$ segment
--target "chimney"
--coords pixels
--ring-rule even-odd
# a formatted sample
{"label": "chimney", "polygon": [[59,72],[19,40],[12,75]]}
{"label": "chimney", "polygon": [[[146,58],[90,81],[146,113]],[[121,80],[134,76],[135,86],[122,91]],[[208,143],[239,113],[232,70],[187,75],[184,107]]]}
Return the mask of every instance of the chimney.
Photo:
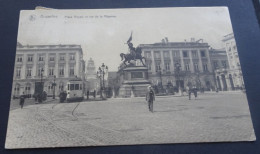
{"label": "chimney", "polygon": [[195,38],[191,38],[191,42],[195,42]]}

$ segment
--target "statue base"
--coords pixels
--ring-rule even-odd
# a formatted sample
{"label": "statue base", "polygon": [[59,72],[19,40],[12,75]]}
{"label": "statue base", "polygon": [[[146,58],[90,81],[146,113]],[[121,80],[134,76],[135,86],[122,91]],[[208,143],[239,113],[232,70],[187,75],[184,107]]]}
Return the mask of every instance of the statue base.
{"label": "statue base", "polygon": [[127,67],[122,70],[120,77],[122,80],[121,85],[119,91],[119,97],[127,98],[128,97],[144,97],[146,96],[147,88],[151,85],[149,81],[148,80],[148,70],[146,67],[140,66],[129,66],[131,67]]}

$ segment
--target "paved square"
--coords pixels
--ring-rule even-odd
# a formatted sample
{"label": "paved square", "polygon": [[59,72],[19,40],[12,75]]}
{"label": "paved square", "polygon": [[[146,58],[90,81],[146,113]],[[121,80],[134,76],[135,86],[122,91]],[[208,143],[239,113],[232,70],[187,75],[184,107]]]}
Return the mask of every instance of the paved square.
{"label": "paved square", "polygon": [[154,113],[149,112],[147,104],[143,98],[124,98],[126,99],[114,98],[103,101],[88,101],[77,103],[60,103],[54,102],[47,104],[26,105],[23,109],[14,109],[10,111],[8,129],[6,143],[6,148],[25,148],[48,147],[83,146],[106,145],[146,144],[167,143],[213,142],[230,141],[243,141],[254,140],[255,136],[252,124],[248,105],[245,94],[241,92],[221,92],[219,93],[208,93],[200,94],[197,100],[188,100],[187,96],[183,97],[169,96],[157,97],[154,106]]}

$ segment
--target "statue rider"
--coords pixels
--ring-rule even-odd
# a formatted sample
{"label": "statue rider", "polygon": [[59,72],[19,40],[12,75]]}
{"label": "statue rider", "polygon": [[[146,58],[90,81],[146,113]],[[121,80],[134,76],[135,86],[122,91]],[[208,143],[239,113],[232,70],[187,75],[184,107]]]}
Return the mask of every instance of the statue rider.
{"label": "statue rider", "polygon": [[132,33],[131,31],[131,35],[127,42],[130,52],[130,53],[134,60],[136,60],[136,51],[135,46],[134,48],[132,42],[131,44],[132,38]]}

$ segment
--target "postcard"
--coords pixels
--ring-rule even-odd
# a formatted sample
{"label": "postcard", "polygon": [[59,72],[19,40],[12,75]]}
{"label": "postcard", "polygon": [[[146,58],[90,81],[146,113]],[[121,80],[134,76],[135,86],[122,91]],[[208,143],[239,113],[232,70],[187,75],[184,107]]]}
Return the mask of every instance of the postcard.
{"label": "postcard", "polygon": [[98,9],[76,10],[39,9],[35,10],[22,10],[20,14],[15,63],[7,134],[5,148],[10,149],[64,147],[156,144],[214,142],[225,142],[252,141],[256,140],[248,104],[243,76],[239,59],[239,53],[232,28],[232,24],[227,7],[171,7],[165,8]]}

